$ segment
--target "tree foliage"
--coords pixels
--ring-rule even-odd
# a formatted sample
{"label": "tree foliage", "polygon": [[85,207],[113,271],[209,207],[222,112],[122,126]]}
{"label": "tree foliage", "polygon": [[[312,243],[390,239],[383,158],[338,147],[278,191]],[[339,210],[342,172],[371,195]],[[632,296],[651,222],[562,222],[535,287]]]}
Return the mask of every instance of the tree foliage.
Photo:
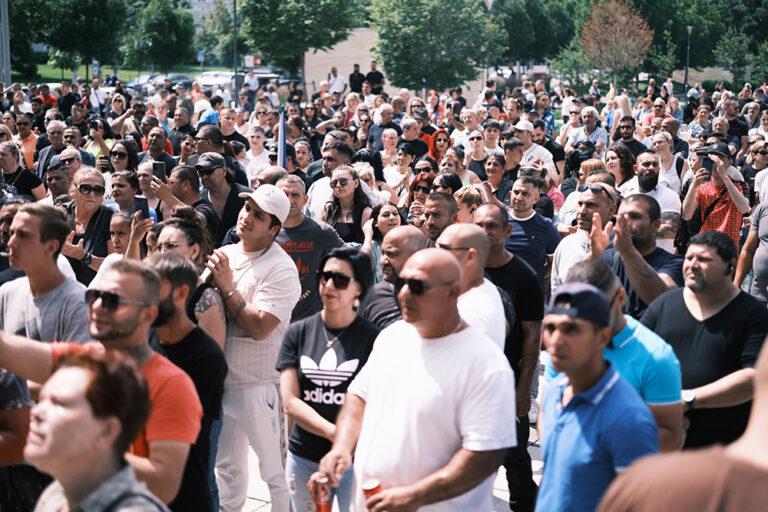
{"label": "tree foliage", "polygon": [[37,71],[32,44],[39,38],[41,33],[40,28],[43,22],[40,11],[30,8],[28,3],[23,0],[9,0],[9,26],[10,30],[9,39],[11,54],[11,66],[13,71],[28,76],[33,77],[37,75]]}
{"label": "tree foliage", "polygon": [[585,55],[595,67],[617,73],[638,68],[645,58],[651,46],[653,38],[653,32],[643,18],[634,10],[619,0],[607,0],[609,1],[594,4],[592,12],[581,29],[580,41]]}
{"label": "tree foliage", "polygon": [[164,0],[150,0],[136,17],[132,31],[125,37],[122,49],[126,65],[140,68],[155,65],[163,71],[168,71],[173,66],[192,59],[192,44],[195,30],[192,16],[188,11],[174,7],[171,3]]}
{"label": "tree foliage", "polygon": [[714,52],[718,63],[732,73],[734,83],[743,82],[749,62],[750,46],[750,39],[746,35],[735,29],[730,29],[716,44]]}
{"label": "tree foliage", "polygon": [[753,63],[752,77],[753,81],[757,80],[764,81],[768,80],[768,41],[764,41],[759,46],[755,52]]}
{"label": "tree foliage", "polygon": [[[215,0],[213,8],[209,14],[204,17],[202,24],[195,33],[195,47],[206,52],[206,59],[212,64],[217,65],[221,64],[228,65],[232,63],[234,33],[232,16],[230,4],[224,0]],[[238,30],[237,44],[238,54],[242,56],[250,51],[250,47],[242,30]]]}
{"label": "tree foliage", "polygon": [[498,0],[494,3],[492,14],[494,18],[506,31],[507,36],[502,58],[507,62],[554,57],[560,49],[569,43],[575,30],[577,18],[573,13],[578,10],[575,5],[579,1],[569,0],[560,1],[552,0]]}
{"label": "tree foliage", "polygon": [[648,66],[645,68],[653,75],[659,77],[668,77],[672,76],[672,71],[676,68],[678,51],[669,31],[665,31],[664,36],[662,39],[663,43],[656,45],[652,48],[648,58]]}
{"label": "tree foliage", "polygon": [[493,63],[501,53],[505,35],[503,29],[489,17],[479,0],[371,0],[372,25],[378,31],[379,41],[376,52],[384,64],[389,79],[394,86],[418,89],[431,88],[442,90],[475,79],[486,64]]}
{"label": "tree foliage", "polygon": [[116,63],[119,59],[119,46],[123,30],[127,27],[125,23],[126,9],[124,0],[80,0],[73,2],[66,0],[46,0],[36,7],[46,15],[43,32],[44,41],[53,48],[66,53],[77,55],[85,64],[95,59],[103,63]]}
{"label": "tree foliage", "polygon": [[567,83],[578,92],[584,92],[585,88],[584,83],[590,76],[591,66],[583,52],[580,44],[577,39],[574,39],[553,58],[548,60],[549,67],[552,73]]}
{"label": "tree foliage", "polygon": [[293,71],[299,69],[304,53],[310,49],[327,49],[346,38],[358,19],[357,2],[346,0],[245,0],[240,11],[243,20],[242,29],[253,48],[265,55],[269,62]]}

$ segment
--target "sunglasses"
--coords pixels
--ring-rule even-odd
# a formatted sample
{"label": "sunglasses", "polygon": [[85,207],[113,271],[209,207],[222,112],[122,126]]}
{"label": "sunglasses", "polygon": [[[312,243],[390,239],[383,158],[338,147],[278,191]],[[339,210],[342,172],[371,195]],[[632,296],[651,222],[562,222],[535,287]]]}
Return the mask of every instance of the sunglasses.
{"label": "sunglasses", "polygon": [[30,122],[16,122],[17,126],[27,126],[31,124]]}
{"label": "sunglasses", "polygon": [[88,306],[91,308],[97,299],[101,299],[101,307],[108,311],[115,311],[122,304],[129,304],[146,306],[145,302],[125,299],[116,293],[112,292],[93,289],[88,289],[85,293],[85,300]]}
{"label": "sunglasses", "polygon": [[569,114],[572,115],[576,116],[580,115],[580,111],[570,111]]}
{"label": "sunglasses", "polygon": [[105,187],[98,185],[93,186],[85,184],[78,185],[78,191],[82,194],[87,195],[92,194],[98,196],[103,196],[105,193]]}
{"label": "sunglasses", "polygon": [[120,160],[125,159],[129,156],[124,152],[120,152],[114,151],[109,153],[110,157],[114,159]]}
{"label": "sunglasses", "polygon": [[348,185],[350,180],[347,178],[340,178],[336,180],[332,180],[330,183],[331,188],[335,188],[338,186],[344,187]]}
{"label": "sunglasses", "polygon": [[471,137],[467,140],[472,141],[477,141],[482,140],[482,137],[481,137],[475,136],[477,137]]}
{"label": "sunglasses", "polygon": [[200,166],[195,168],[200,176],[209,176],[213,174],[216,171],[217,167],[204,167]]}
{"label": "sunglasses", "polygon": [[444,138],[439,138],[434,141],[436,142],[443,143],[447,143],[448,141],[448,139]]}
{"label": "sunglasses", "polygon": [[324,285],[333,279],[334,287],[339,290],[346,290],[351,282],[354,278],[346,275],[342,273],[329,271],[323,271],[318,273],[321,281]]}
{"label": "sunglasses", "polygon": [[614,203],[616,203],[616,197],[612,194],[605,188],[599,184],[595,183],[589,184],[584,183],[579,185],[578,190],[579,192],[583,192],[588,190],[596,194],[601,193],[606,195]]}
{"label": "sunglasses", "polygon": [[407,285],[411,293],[416,296],[421,296],[431,289],[442,286],[449,286],[451,283],[436,283],[438,282],[431,283],[427,281],[419,279],[399,279],[398,277],[397,288],[398,293],[406,285]]}
{"label": "sunglasses", "polygon": [[768,156],[768,150],[757,150],[759,151],[754,151],[753,154],[758,155]]}

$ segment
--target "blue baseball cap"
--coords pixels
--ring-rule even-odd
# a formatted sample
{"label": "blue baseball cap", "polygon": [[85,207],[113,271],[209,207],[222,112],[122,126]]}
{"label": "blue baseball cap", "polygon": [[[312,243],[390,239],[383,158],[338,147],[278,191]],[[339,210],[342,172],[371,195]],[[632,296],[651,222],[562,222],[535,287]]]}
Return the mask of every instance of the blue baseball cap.
{"label": "blue baseball cap", "polygon": [[583,283],[566,283],[559,287],[552,297],[546,310],[546,314],[560,314],[588,321],[602,327],[608,327],[610,323],[610,305],[607,297],[601,290],[589,284]]}

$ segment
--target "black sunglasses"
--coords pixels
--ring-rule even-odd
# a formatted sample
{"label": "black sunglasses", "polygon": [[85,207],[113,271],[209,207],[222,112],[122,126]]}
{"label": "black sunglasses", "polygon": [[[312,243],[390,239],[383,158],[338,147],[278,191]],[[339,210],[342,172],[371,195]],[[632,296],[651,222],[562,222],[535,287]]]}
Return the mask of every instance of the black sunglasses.
{"label": "black sunglasses", "polygon": [[753,154],[759,154],[764,156],[768,155],[768,150],[756,150],[758,151],[754,151]]}
{"label": "black sunglasses", "polygon": [[91,289],[85,291],[85,300],[88,306],[91,308],[97,299],[101,299],[101,307],[108,311],[114,311],[122,304],[129,304],[146,306],[146,303],[139,301],[128,300],[113,292]]}
{"label": "black sunglasses", "polygon": [[216,171],[217,167],[209,167],[198,166],[196,169],[199,175],[202,176],[209,176],[213,174]]}
{"label": "black sunglasses", "polygon": [[325,285],[329,281],[333,279],[334,287],[339,290],[346,290],[353,278],[342,273],[329,271],[321,271],[319,275],[321,282]]}
{"label": "black sunglasses", "polygon": [[440,283],[436,282],[432,283],[419,279],[402,279],[398,278],[397,283],[397,289],[398,293],[405,285],[407,285],[411,293],[416,296],[422,296],[429,290],[436,287],[445,286],[449,286],[451,283]]}
{"label": "black sunglasses", "polygon": [[347,178],[338,178],[340,179],[332,180],[330,183],[331,188],[335,188],[339,185],[343,187],[347,186],[348,185],[350,180]]}
{"label": "black sunglasses", "polygon": [[122,152],[113,151],[109,153],[110,157],[114,159],[120,160],[124,159],[128,157],[127,153],[123,152]]}
{"label": "black sunglasses", "polygon": [[429,193],[432,189],[432,188],[428,186],[424,186],[416,185],[413,188],[413,192],[415,193],[420,191],[425,193]]}
{"label": "black sunglasses", "polygon": [[581,192],[588,190],[596,194],[602,193],[609,197],[609,198],[613,203],[617,203],[617,198],[612,194],[605,188],[599,184],[593,183],[591,184],[583,183],[578,186],[578,191]]}
{"label": "black sunglasses", "polygon": [[103,196],[105,192],[105,187],[98,185],[93,186],[85,184],[78,185],[78,191],[83,194],[91,194],[99,196]]}

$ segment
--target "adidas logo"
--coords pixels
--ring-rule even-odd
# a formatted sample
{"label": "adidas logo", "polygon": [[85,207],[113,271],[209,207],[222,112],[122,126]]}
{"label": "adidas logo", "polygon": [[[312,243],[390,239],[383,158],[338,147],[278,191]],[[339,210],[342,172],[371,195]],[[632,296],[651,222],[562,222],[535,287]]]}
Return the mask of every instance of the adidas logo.
{"label": "adidas logo", "polygon": [[334,348],[329,348],[325,353],[321,359],[319,365],[311,358],[307,356],[301,356],[300,361],[300,366],[303,373],[314,383],[319,386],[334,387],[350,379],[359,366],[359,359],[353,359],[345,362],[337,366],[337,357]]}

